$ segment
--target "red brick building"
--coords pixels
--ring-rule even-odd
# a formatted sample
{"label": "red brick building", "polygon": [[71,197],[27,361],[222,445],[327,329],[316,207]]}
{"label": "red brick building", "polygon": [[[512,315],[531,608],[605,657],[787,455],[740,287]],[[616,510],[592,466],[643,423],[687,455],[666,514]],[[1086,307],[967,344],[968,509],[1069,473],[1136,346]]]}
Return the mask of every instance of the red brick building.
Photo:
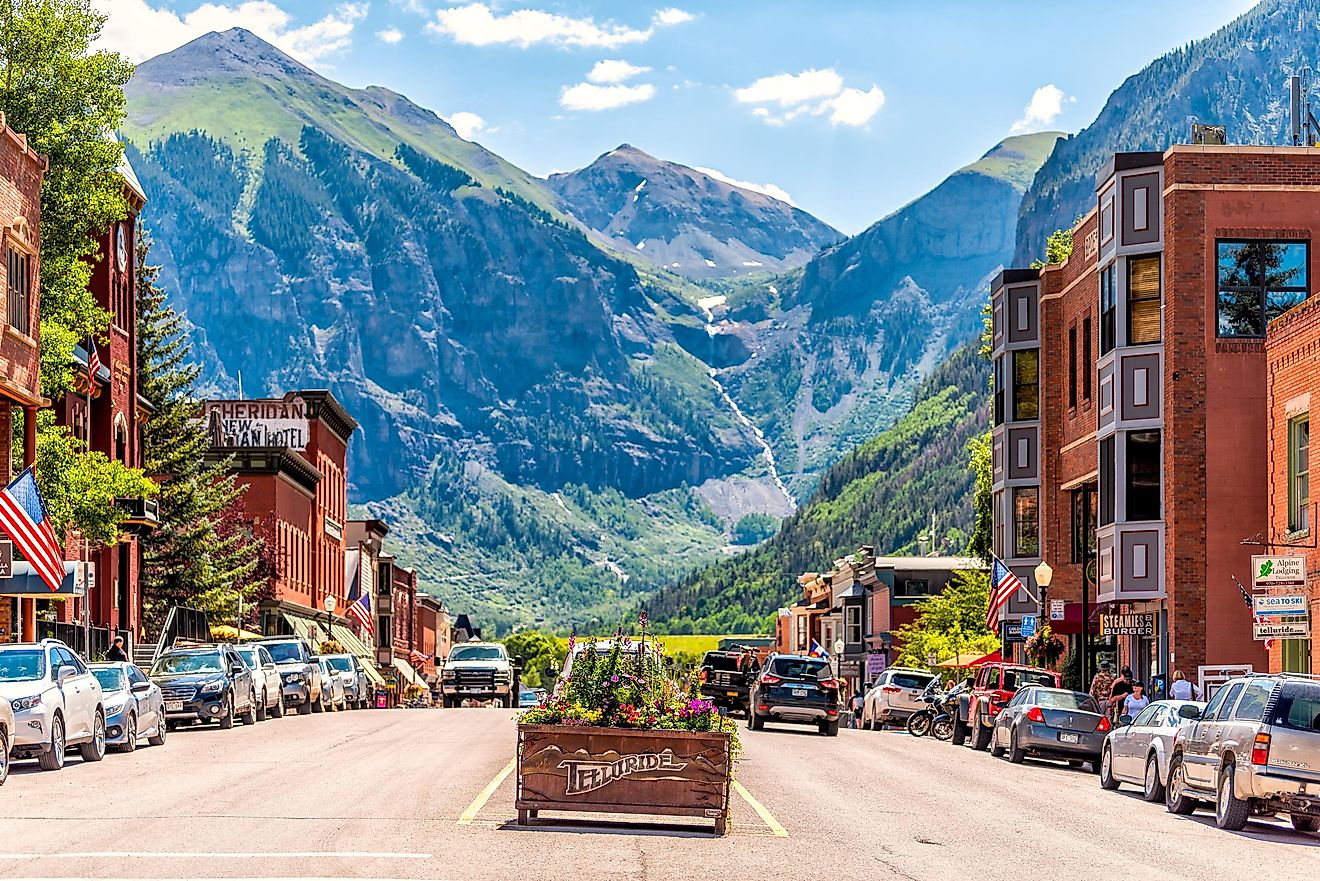
{"label": "red brick building", "polygon": [[[1309,614],[1290,617],[1287,621],[1313,627],[1320,614],[1320,554],[1315,537],[1317,506],[1309,487],[1310,429],[1309,415],[1313,400],[1320,404],[1320,298],[1311,298],[1270,323],[1266,344],[1267,372],[1269,511],[1269,538],[1278,544],[1268,549],[1270,554],[1298,554],[1304,556]],[[1309,637],[1272,640],[1269,654],[1270,670],[1320,674],[1320,660],[1314,650],[1314,632]]]}
{"label": "red brick building", "polygon": [[[332,621],[333,636],[342,643],[351,642],[352,627],[344,614],[347,607],[345,522],[347,506],[345,472],[347,444],[357,424],[327,390],[307,390],[287,393],[282,399],[206,402],[205,411],[213,458],[233,457],[233,470],[240,484],[248,486],[243,507],[255,530],[273,549],[274,569],[261,606],[261,628],[265,633],[299,633],[315,640],[324,639],[327,620]],[[335,615],[327,617],[327,597],[335,597]]]}
{"label": "red brick building", "polygon": [[[1266,663],[1262,644],[1253,639],[1252,618],[1233,579],[1250,580],[1251,541],[1267,531],[1265,328],[1272,318],[1308,295],[1311,240],[1320,229],[1320,150],[1261,147],[1177,146],[1164,153],[1118,153],[1097,178],[1097,206],[1075,226],[1071,258],[1041,271],[1005,270],[994,286],[991,303],[996,389],[993,442],[995,551],[1028,583],[1042,555],[1055,572],[1048,596],[1068,602],[1066,619],[1054,627],[1080,640],[1083,558],[1089,561],[1091,651],[1111,654],[1145,680],[1177,670],[1213,676],[1217,667]],[[1038,611],[1031,598],[1019,594],[1008,609],[1010,621]]]}
{"label": "red brick building", "polygon": [[[7,483],[16,473],[36,461],[36,413],[41,404],[39,381],[38,309],[39,297],[40,192],[47,161],[30,148],[25,136],[5,126],[0,114],[0,233],[4,259],[0,259],[0,280],[7,297],[0,314],[4,326],[0,333],[0,478]],[[34,639],[38,604],[47,604],[18,589],[19,578],[10,579],[0,596],[0,641]],[[24,428],[22,448],[14,451],[12,441],[16,411],[21,411]]]}

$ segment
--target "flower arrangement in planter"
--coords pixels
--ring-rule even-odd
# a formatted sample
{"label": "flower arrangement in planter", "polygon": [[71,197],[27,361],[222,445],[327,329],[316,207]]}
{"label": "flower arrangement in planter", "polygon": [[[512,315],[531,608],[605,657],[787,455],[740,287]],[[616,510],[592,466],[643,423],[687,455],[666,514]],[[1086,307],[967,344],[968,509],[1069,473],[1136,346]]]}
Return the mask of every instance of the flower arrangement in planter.
{"label": "flower arrangement in planter", "polygon": [[1050,669],[1054,669],[1065,649],[1063,641],[1053,633],[1050,627],[1046,625],[1037,630],[1026,642],[1024,647],[1027,655],[1033,662]]}
{"label": "flower arrangement in planter", "polygon": [[517,810],[522,824],[542,810],[612,812],[706,817],[715,820],[717,834],[725,832],[733,764],[739,748],[736,723],[722,716],[712,703],[698,699],[691,684],[682,684],[665,672],[660,645],[647,638],[643,616],[637,640],[618,634],[610,643],[570,641],[568,675],[540,705],[521,714],[519,721]]}

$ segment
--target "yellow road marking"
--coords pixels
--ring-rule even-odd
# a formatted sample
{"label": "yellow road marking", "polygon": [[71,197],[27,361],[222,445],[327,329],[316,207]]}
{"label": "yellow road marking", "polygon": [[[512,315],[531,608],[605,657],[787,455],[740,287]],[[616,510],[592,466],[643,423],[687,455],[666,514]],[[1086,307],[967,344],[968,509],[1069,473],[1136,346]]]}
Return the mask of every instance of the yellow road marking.
{"label": "yellow road marking", "polygon": [[765,824],[773,833],[777,837],[785,838],[789,837],[789,833],[760,802],[751,795],[742,784],[735,780],[733,786],[735,790],[753,809]]}
{"label": "yellow road marking", "polygon": [[516,764],[516,756],[500,771],[496,775],[478,795],[463,813],[457,821],[458,825],[471,825],[474,820],[486,803],[503,782],[514,771]]}

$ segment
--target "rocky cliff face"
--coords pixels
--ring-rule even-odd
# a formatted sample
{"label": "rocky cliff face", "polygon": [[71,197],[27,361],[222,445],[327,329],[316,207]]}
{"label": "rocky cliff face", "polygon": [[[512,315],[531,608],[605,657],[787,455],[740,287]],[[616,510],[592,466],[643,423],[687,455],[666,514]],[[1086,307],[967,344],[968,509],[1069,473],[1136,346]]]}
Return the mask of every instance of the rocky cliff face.
{"label": "rocky cliff face", "polygon": [[616,248],[633,253],[659,266],[692,278],[721,278],[757,272],[779,272],[803,265],[821,249],[843,238],[837,231],[800,209],[767,195],[740,188],[683,165],[659,160],[626,143],[603,155],[585,169],[551,176],[546,184],[559,198],[561,207]]}
{"label": "rocky cliff face", "polygon": [[1094,177],[1116,151],[1162,150],[1190,139],[1189,120],[1226,125],[1229,144],[1283,144],[1287,136],[1288,112],[1285,77],[1305,65],[1313,65],[1320,36],[1320,3],[1315,0],[1267,0],[1209,37],[1169,53],[1127,79],[1114,91],[1095,121],[1077,135],[1062,140],[1037,175],[1021,205],[1014,265],[1024,266],[1043,255],[1045,240],[1053,230],[1071,227],[1078,216],[1095,207]]}

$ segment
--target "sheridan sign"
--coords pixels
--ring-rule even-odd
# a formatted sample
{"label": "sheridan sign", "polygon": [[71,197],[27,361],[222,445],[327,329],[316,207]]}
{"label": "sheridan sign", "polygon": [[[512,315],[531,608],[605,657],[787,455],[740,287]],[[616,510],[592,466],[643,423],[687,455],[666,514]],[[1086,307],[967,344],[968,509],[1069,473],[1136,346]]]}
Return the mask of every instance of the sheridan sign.
{"label": "sheridan sign", "polygon": [[687,763],[675,762],[672,750],[666,749],[659,753],[643,753],[621,756],[617,761],[609,762],[566,760],[558,766],[569,771],[565,795],[578,795],[598,790],[616,781],[637,773],[661,771],[679,772],[687,767]]}

